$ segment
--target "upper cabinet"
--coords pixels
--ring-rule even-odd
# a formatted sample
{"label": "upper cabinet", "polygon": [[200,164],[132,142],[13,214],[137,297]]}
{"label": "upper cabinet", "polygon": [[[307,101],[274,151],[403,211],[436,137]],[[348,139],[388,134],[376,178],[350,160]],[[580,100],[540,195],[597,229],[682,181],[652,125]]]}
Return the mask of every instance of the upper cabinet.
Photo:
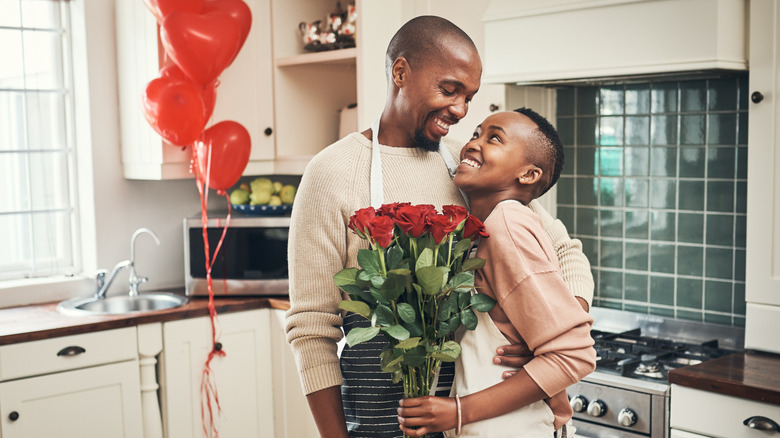
{"label": "upper cabinet", "polygon": [[483,17],[485,26],[484,83],[537,82],[656,73],[673,73],[710,69],[747,70],[747,28],[748,0],[680,0],[672,1],[650,0],[532,0],[520,2],[513,0],[492,0]]}
{"label": "upper cabinet", "polygon": [[751,95],[748,132],[748,176],[746,270],[746,348],[780,353],[780,343],[777,338],[780,328],[780,176],[780,103],[777,98],[780,89],[780,0],[755,0],[751,2],[750,37],[750,69],[749,88]]}

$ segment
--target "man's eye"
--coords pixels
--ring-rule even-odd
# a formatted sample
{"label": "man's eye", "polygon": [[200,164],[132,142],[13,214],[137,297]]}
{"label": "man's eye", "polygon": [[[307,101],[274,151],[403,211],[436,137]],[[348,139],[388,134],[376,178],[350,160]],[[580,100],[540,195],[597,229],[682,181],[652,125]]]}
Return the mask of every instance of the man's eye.
{"label": "man's eye", "polygon": [[453,90],[451,91],[445,88],[441,88],[442,93],[447,96],[451,96],[455,94],[455,91]]}

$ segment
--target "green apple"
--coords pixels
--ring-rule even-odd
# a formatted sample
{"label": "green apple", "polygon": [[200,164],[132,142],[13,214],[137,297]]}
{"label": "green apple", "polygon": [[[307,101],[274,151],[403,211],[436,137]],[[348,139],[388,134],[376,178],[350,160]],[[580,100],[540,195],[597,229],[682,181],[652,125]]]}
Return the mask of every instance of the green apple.
{"label": "green apple", "polygon": [[267,192],[271,194],[273,190],[273,183],[270,179],[263,177],[258,177],[250,182],[251,192]]}
{"label": "green apple", "polygon": [[278,195],[280,192],[283,185],[282,183],[278,181],[274,181],[273,184],[273,194]]}
{"label": "green apple", "polygon": [[250,195],[250,205],[266,205],[270,202],[272,195],[270,191],[253,191]]}
{"label": "green apple", "polygon": [[271,196],[269,203],[267,205],[274,206],[282,205],[282,202],[280,197],[276,195]]}
{"label": "green apple", "polygon": [[232,191],[230,195],[230,202],[235,205],[239,205],[246,204],[250,201],[250,192],[241,188],[239,188]]}
{"label": "green apple", "polygon": [[279,197],[280,196],[282,203],[287,204],[293,204],[297,189],[294,185],[286,185],[281,188]]}

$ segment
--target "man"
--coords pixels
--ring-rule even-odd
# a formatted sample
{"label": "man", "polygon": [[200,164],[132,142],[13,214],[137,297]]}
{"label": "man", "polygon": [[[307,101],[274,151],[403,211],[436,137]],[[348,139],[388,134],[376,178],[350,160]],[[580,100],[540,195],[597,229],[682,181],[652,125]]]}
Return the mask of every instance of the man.
{"label": "man", "polygon": [[[414,204],[432,204],[439,209],[448,204],[465,205],[464,199],[452,182],[449,167],[453,168],[462,145],[438,145],[451,127],[466,115],[469,103],[480,87],[481,63],[475,44],[460,28],[440,17],[422,16],[408,21],[391,40],[386,55],[388,94],[383,112],[370,130],[351,134],[331,145],[314,157],[303,175],[293,212],[289,243],[290,291],[291,308],[287,315],[286,332],[294,351],[304,391],[321,435],[330,438],[352,436],[401,436],[396,411],[403,387],[390,383],[390,376],[378,369],[382,338],[345,349],[339,359],[336,343],[343,338],[342,326],[346,332],[366,321],[348,314],[343,320],[338,304],[342,297],[331,276],[343,268],[357,265],[357,252],[367,244],[347,229],[348,218],[358,209],[390,202],[410,202]],[[570,289],[586,302],[592,298],[593,283],[588,262],[582,253],[578,241],[569,239],[564,227],[537,205],[530,205],[543,216]],[[504,347],[506,356],[497,359],[511,367],[514,362],[512,347]],[[442,380],[451,380],[452,371],[451,367],[442,372]]]}

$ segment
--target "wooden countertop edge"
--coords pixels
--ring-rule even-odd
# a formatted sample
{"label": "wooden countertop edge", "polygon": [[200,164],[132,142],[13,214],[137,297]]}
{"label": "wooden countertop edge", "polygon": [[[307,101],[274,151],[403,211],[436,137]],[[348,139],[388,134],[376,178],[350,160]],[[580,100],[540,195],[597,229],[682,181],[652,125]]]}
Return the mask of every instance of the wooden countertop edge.
{"label": "wooden countertop edge", "polygon": [[668,375],[670,383],[695,389],[767,403],[780,405],[780,363],[780,356],[757,352],[748,351],[733,354],[719,358],[710,360],[697,365],[671,370]]}
{"label": "wooden countertop edge", "polygon": [[[191,297],[189,302],[177,308],[139,314],[117,315],[95,315],[79,317],[63,315],[56,310],[57,303],[52,303],[0,309],[0,345],[4,345],[105,330],[200,317],[209,315],[208,297]],[[215,298],[214,302],[217,315],[248,310],[270,308],[281,310],[288,310],[290,306],[287,297],[233,297],[229,298]]]}

